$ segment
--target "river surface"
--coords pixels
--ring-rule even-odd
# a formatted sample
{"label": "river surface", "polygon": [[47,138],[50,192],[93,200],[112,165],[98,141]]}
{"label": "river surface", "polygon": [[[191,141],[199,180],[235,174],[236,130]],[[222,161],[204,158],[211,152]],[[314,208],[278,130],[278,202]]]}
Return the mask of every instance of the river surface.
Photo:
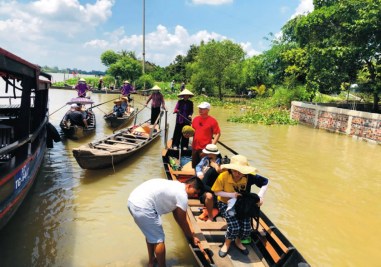
{"label": "river surface", "polygon": [[[218,119],[222,132],[220,141],[237,152],[248,157],[252,165],[259,169],[261,174],[269,178],[270,183],[262,209],[300,251],[312,266],[381,266],[381,200],[381,147],[343,135],[329,133],[325,131],[304,126],[270,126],[239,124],[226,122],[230,115],[245,112],[244,107],[234,110],[212,107],[210,114]],[[84,140],[77,141],[65,140],[48,151],[34,187],[19,210],[7,226],[0,231],[0,266],[66,266],[80,267],[97,266],[146,266],[147,254],[144,238],[128,212],[126,205],[130,192],[142,182],[155,177],[165,177],[161,162],[161,150],[164,146],[164,136],[134,157],[113,168],[93,171],[81,169],[72,155],[71,149],[113,133],[104,123],[103,114],[113,107],[113,102],[94,108],[97,118],[97,129],[96,134]],[[195,266],[181,231],[170,214],[162,216],[166,237],[168,266]],[[73,90],[53,90],[50,95],[50,121],[59,130],[59,122],[68,108],[63,104],[76,94]],[[93,94],[92,98],[96,104],[113,99],[117,95],[105,94]],[[146,98],[142,96],[135,96],[135,107],[141,108]],[[171,138],[175,118],[172,112],[168,112]],[[138,121],[148,119],[150,110],[146,108],[140,114]],[[167,101],[167,108],[172,111],[176,101]],[[219,146],[223,154],[233,155]]]}

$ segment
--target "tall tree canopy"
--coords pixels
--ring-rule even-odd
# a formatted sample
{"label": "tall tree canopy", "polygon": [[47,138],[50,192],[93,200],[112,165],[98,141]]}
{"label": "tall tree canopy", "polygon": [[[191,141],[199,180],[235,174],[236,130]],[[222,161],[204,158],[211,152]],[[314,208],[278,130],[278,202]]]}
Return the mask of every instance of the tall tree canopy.
{"label": "tall tree canopy", "polygon": [[[229,40],[225,40],[220,42],[213,40],[205,44],[201,45],[198,52],[195,63],[192,67],[192,84],[204,87],[204,85],[217,84],[219,98],[222,99],[222,90],[226,84],[233,86],[232,79],[234,78],[232,74],[237,74],[241,69],[245,54],[241,46]],[[200,78],[200,73],[203,73],[203,82]]]}

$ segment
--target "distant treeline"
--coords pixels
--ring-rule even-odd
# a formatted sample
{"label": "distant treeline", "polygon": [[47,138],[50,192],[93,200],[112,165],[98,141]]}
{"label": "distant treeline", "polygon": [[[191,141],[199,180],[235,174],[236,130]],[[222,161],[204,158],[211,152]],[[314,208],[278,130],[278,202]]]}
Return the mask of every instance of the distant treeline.
{"label": "distant treeline", "polygon": [[89,71],[81,70],[76,68],[70,69],[72,68],[60,69],[57,67],[55,67],[43,66],[42,69],[44,72],[51,73],[61,73],[78,74],[95,75],[100,76],[104,76],[105,74],[105,72],[103,71],[99,71],[95,70]]}

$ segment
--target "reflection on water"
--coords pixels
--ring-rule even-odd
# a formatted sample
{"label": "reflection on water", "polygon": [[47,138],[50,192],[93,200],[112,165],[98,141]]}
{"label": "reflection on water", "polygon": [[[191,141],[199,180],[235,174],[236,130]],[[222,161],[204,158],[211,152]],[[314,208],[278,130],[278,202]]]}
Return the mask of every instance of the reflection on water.
{"label": "reflection on water", "polygon": [[[380,147],[345,136],[303,126],[268,126],[227,123],[226,118],[235,111],[212,107],[211,114],[218,118],[222,131],[221,142],[248,157],[261,173],[272,180],[265,199],[263,210],[285,234],[313,266],[379,266],[378,246],[381,235],[381,204],[378,198],[381,192]],[[45,157],[45,162],[39,174],[38,180],[18,212],[8,225],[0,232],[0,266],[146,266],[146,248],[144,239],[128,212],[126,202],[131,191],[142,182],[155,177],[164,177],[161,162],[161,151],[164,141],[164,136],[140,153],[113,168],[93,171],[82,170],[72,156],[72,148],[113,133],[103,122],[103,116],[114,105],[111,101],[94,109],[97,116],[97,133],[84,140],[75,141],[69,140],[56,144]],[[168,266],[191,266],[195,264],[188,250],[185,238],[171,215],[165,215],[163,219],[166,236]],[[50,103],[52,113],[64,106],[63,100],[74,91],[52,90]],[[175,118],[172,111],[176,101],[167,101],[170,128],[169,139],[172,135]],[[100,103],[113,99],[116,95],[93,94],[94,103]],[[56,127],[66,111],[66,107],[53,114],[50,119]],[[140,96],[135,96],[136,107],[141,108],[146,99]],[[142,120],[149,117],[150,110],[146,107],[141,113]],[[220,150],[229,155],[233,154],[220,146]]]}

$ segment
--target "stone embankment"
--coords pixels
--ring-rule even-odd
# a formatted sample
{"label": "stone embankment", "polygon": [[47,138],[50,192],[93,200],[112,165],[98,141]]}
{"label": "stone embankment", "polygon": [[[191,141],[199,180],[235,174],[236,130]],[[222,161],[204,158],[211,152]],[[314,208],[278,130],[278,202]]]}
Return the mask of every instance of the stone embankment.
{"label": "stone embankment", "polygon": [[297,101],[293,101],[291,107],[291,118],[300,122],[300,123],[312,126],[316,128],[323,129],[333,132],[344,134],[367,141],[381,144],[381,114],[345,109],[333,107],[321,106],[317,104],[310,104]]}

